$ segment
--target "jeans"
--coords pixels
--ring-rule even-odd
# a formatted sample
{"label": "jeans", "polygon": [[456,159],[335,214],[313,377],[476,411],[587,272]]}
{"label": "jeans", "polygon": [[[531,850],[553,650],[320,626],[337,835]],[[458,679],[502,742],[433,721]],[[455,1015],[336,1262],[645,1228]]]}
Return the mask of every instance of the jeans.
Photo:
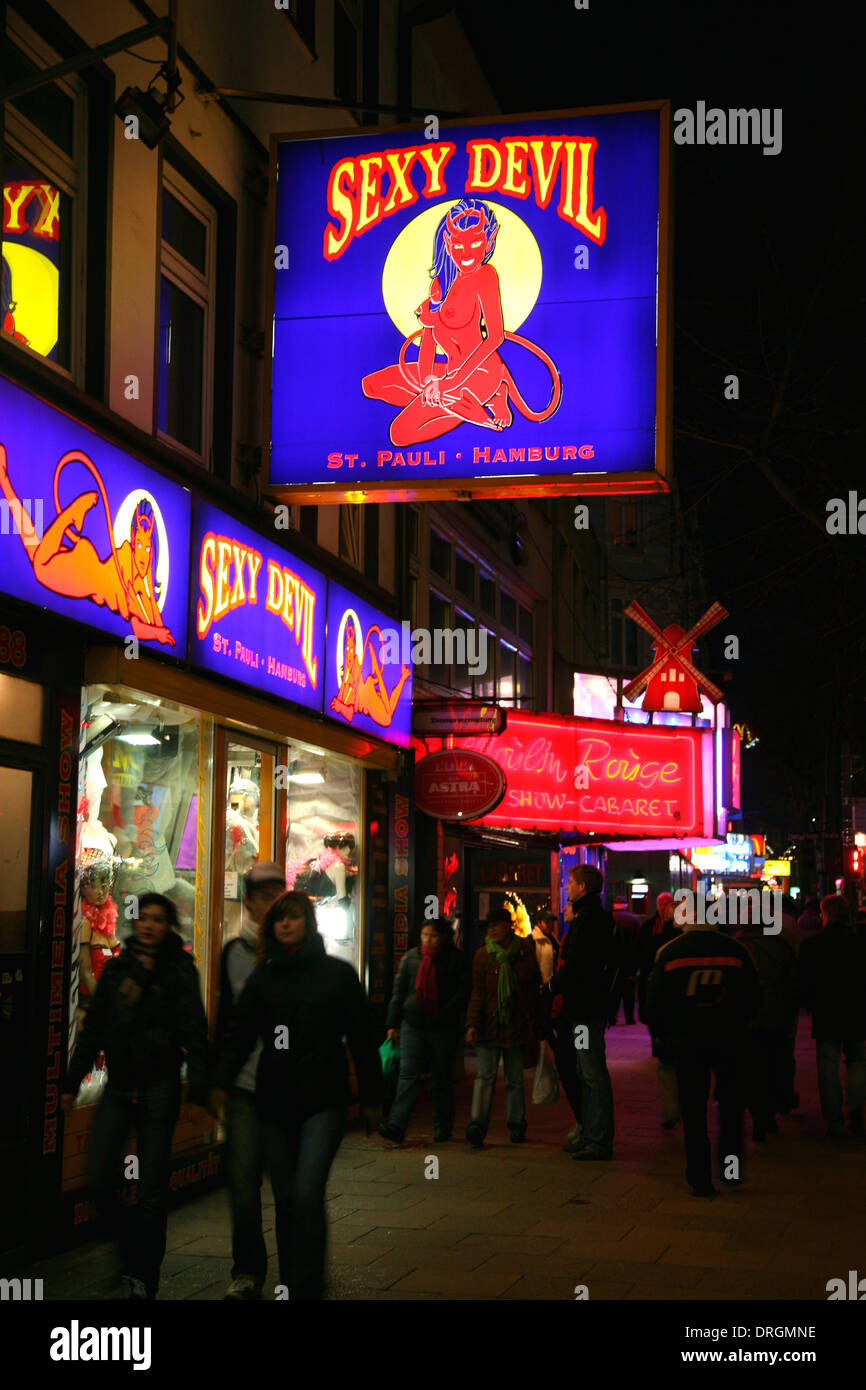
{"label": "jeans", "polygon": [[425,1056],[429,1051],[432,1067],[432,1081],[435,1129],[440,1133],[450,1133],[453,1129],[455,1113],[454,1080],[454,1059],[459,1033],[454,1027],[434,1029],[423,1032],[404,1021],[400,1028],[400,1070],[397,1092],[388,1114],[388,1124],[405,1135],[419,1089],[421,1071]]}
{"label": "jeans", "polygon": [[574,1024],[561,1015],[554,1025],[555,1031],[554,1056],[557,1072],[576,1122],[581,1124],[581,1098],[582,1090],[576,1062],[574,1043]]}
{"label": "jeans", "polygon": [[849,1117],[861,1111],[866,1099],[866,1044],[861,1040],[852,1039],[838,1040],[818,1039],[816,1043],[816,1058],[821,1109],[825,1123],[832,1129],[841,1129],[843,1125],[842,1105],[843,1101],[842,1085],[839,1072],[841,1054],[844,1049],[846,1064],[846,1074],[847,1108]]}
{"label": "jeans", "polygon": [[260,1124],[256,1110],[254,1093],[235,1086],[230,1094],[226,1109],[226,1166],[232,1222],[233,1279],[245,1275],[253,1278],[259,1286],[264,1284],[267,1268],[267,1256],[262,1231],[261,1191],[263,1167],[263,1153]]}
{"label": "jeans", "polygon": [[581,1140],[584,1147],[607,1154],[612,1151],[614,1136],[614,1113],[612,1088],[607,1067],[604,1035],[605,1019],[600,1019],[572,1026],[572,1046],[574,1046],[574,1026],[584,1026],[588,1032],[588,1047],[574,1048],[576,1068],[581,1094]]}
{"label": "jeans", "polygon": [[[94,1118],[90,1142],[88,1181],[112,1232],[119,1239],[124,1273],[143,1282],[149,1298],[156,1298],[161,1264],[165,1254],[171,1146],[181,1104],[180,1075],[140,1088],[137,1104],[133,1095],[113,1091],[109,1081]],[[115,1194],[120,1183],[126,1138],[134,1124],[137,1130],[138,1178],[128,1186],[136,1202],[118,1202]]]}
{"label": "jeans", "polygon": [[509,1130],[526,1130],[526,1116],[523,1077],[523,1045],[500,1048],[478,1044],[476,1048],[478,1063],[478,1070],[473,1090],[470,1119],[470,1123],[479,1125],[485,1135],[488,1129],[500,1055],[502,1056],[505,1081],[506,1117]]}
{"label": "jeans", "polygon": [[[691,1186],[704,1189],[712,1186],[712,1169],[707,1123],[707,1107],[711,1072],[716,1076],[715,1094],[719,1108],[720,1134],[720,1162],[723,1175],[742,1177],[743,1147],[743,1121],[742,1058],[738,1055],[706,1047],[693,1047],[676,1058],[676,1072],[686,1151],[686,1180]],[[736,1170],[729,1169],[727,1161],[731,1156],[737,1159]]]}
{"label": "jeans", "polygon": [[287,1289],[290,1300],[318,1300],[323,1299],[327,1237],[325,1198],[329,1172],[343,1137],[347,1113],[344,1106],[319,1111],[305,1118],[291,1118],[282,1123],[262,1120],[261,1127],[265,1158],[269,1171],[275,1202],[280,1281]]}

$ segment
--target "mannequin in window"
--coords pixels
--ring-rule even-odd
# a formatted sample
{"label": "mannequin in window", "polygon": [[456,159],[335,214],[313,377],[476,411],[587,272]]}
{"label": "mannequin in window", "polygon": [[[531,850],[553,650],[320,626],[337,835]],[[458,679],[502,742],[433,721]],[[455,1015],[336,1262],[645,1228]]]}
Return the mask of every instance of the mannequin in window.
{"label": "mannequin in window", "polygon": [[246,873],[259,855],[259,791],[254,782],[246,778],[236,778],[231,784],[228,795],[226,815],[226,867],[236,872]]}

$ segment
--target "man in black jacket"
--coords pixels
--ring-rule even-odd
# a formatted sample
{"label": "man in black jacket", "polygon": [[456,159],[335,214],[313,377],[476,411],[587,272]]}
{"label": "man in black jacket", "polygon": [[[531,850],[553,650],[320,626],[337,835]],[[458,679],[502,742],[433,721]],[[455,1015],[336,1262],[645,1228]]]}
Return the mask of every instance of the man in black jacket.
{"label": "man in black jacket", "polygon": [[[261,1047],[255,1047],[238,1074],[226,1102],[226,1172],[232,1219],[232,1279],[224,1298],[232,1302],[260,1299],[267,1271],[267,1255],[262,1229],[261,1191],[264,1163],[261,1133],[255,1102],[256,1076]],[[239,934],[223,946],[220,963],[220,991],[214,1050],[217,1057],[227,1037],[235,1003],[256,966],[261,927],[271,905],[286,891],[285,872],[274,862],[255,863],[244,878],[243,918]]]}
{"label": "man in black jacket", "polygon": [[748,953],[740,943],[696,920],[696,912],[682,901],[677,904],[675,919],[684,932],[658,951],[648,985],[646,1011],[651,1031],[675,1062],[687,1160],[686,1178],[696,1197],[715,1197],[706,1116],[711,1071],[715,1076],[720,1120],[720,1158],[723,1180],[734,1185],[742,1180],[743,1142],[743,1069],[746,1026],[761,1006],[761,989]]}
{"label": "man in black jacket", "polygon": [[853,930],[848,901],[839,895],[828,895],[820,901],[822,932],[804,940],[799,955],[801,998],[813,1017],[812,1035],[815,1041],[821,1111],[831,1138],[843,1138],[842,1086],[839,1073],[841,1053],[845,1052],[848,1123],[851,1134],[860,1139],[864,1133],[864,1103],[866,1096],[866,939]]}
{"label": "man in black jacket", "polygon": [[556,1056],[558,1069],[571,1104],[579,1106],[581,1136],[566,1147],[578,1161],[609,1160],[612,1156],[614,1132],[613,1092],[606,1064],[604,1031],[616,985],[617,967],[623,965],[621,945],[610,913],[602,906],[600,897],[604,882],[601,872],[590,864],[578,864],[569,874],[569,894],[574,917],[563,944],[559,969],[553,981],[553,994],[562,994],[562,1013],[558,1026]]}
{"label": "man in black jacket", "polygon": [[[188,1118],[202,1118],[210,1096],[207,1026],[195,964],[183,948],[173,902],[152,891],[140,897],[133,935],[120,955],[105,965],[63,1084],[61,1105],[65,1114],[73,1108],[78,1090],[99,1051],[106,1053],[108,1079],[91,1131],[88,1182],[120,1238],[124,1268],[122,1280],[127,1298],[136,1300],[155,1299],[165,1249],[171,1144],[181,1105],[181,1064],[187,1062],[189,1086]],[[137,1178],[134,1204],[117,1207],[125,1140],[134,1123],[137,1130]]]}

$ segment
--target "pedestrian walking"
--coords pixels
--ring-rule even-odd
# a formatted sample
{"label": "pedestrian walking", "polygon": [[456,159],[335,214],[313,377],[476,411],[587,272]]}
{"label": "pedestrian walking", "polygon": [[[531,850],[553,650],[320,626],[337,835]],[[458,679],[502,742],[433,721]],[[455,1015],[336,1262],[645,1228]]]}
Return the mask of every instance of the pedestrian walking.
{"label": "pedestrian walking", "polygon": [[804,908],[797,921],[797,928],[803,940],[819,934],[822,928],[822,921],[819,900],[810,897],[804,904]]}
{"label": "pedestrian walking", "polygon": [[354,969],[346,962],[327,955],[311,899],[304,893],[292,891],[283,894],[270,906],[261,929],[258,964],[240,994],[216,1070],[215,1105],[222,1104],[258,1040],[262,1045],[256,1077],[256,1105],[275,1204],[280,1281],[290,1301],[323,1298],[327,1237],[325,1194],[329,1171],[344,1134],[350,1095],[345,1039],[355,1067],[361,1111],[369,1132],[381,1119],[382,1076],[366,995]]}
{"label": "pedestrian walking", "polygon": [[761,1006],[747,1026],[745,1044],[746,1075],[745,1080],[745,1100],[752,1117],[754,1142],[763,1142],[769,1134],[779,1133],[776,1115],[790,1109],[791,1076],[790,1072],[792,1020],[796,1021],[799,1005],[797,958],[790,945],[779,935],[765,935],[759,913],[756,921],[750,909],[751,920],[742,926],[735,937],[748,952],[756,971],[761,989]]}
{"label": "pedestrian walking", "polygon": [[487,939],[475,954],[472,965],[472,989],[467,1014],[467,1042],[477,1051],[478,1071],[473,1090],[470,1119],[466,1133],[469,1143],[476,1148],[482,1147],[488,1129],[500,1056],[503,1062],[505,1082],[506,1117],[512,1143],[524,1143],[527,1125],[523,1077],[524,1049],[538,1008],[541,980],[533,940],[516,936],[507,908],[491,911],[487,921]]}
{"label": "pedestrian walking", "polygon": [[582,1161],[607,1160],[613,1156],[614,1112],[612,1088],[606,1062],[604,1031],[624,957],[622,938],[618,937],[611,915],[602,905],[603,874],[593,865],[578,864],[570,871],[568,884],[573,920],[563,946],[559,968],[552,984],[552,993],[562,995],[562,1012],[557,1033],[556,1064],[572,1108],[577,1108],[581,1135],[565,1142],[574,1159]]}
{"label": "pedestrian walking", "polygon": [[620,1003],[622,1003],[625,1025],[634,1025],[635,995],[635,983],[638,967],[638,945],[642,924],[641,919],[629,911],[626,899],[616,899],[614,903],[612,914],[615,926],[622,935],[625,946],[625,964],[621,973],[619,986],[614,1003],[610,1020],[611,1025],[616,1025]]}
{"label": "pedestrian walking", "polygon": [[[681,934],[681,928],[674,919],[675,905],[673,894],[665,891],[658,894],[655,913],[644,921],[639,935],[637,949],[638,977],[638,1012],[640,1020],[649,1027],[646,1011],[646,999],[648,984],[657,954],[669,941],[677,939]],[[673,1129],[680,1119],[675,1060],[665,1048],[660,1038],[653,1035],[653,1030],[649,1028],[653,1055],[657,1061],[657,1083],[661,1104],[663,1129]]]}
{"label": "pedestrian walking", "polygon": [[841,1055],[845,1056],[845,1097],[849,1133],[858,1139],[864,1136],[864,1104],[866,1097],[866,939],[854,930],[849,903],[840,895],[827,895],[820,902],[822,929],[820,934],[804,940],[799,955],[801,1000],[812,1015],[812,1036],[815,1040],[820,1102],[829,1138],[844,1138],[843,1093],[840,1071]]}
{"label": "pedestrian walking", "polygon": [[715,1197],[707,1123],[707,1106],[711,1073],[715,1078],[715,1093],[719,1108],[720,1130],[719,1159],[723,1181],[734,1186],[743,1180],[744,1043],[746,1026],[761,1006],[760,984],[748,953],[735,939],[695,921],[695,913],[683,907],[683,933],[659,951],[647,986],[646,1016],[665,1053],[674,1058],[686,1153],[686,1179],[696,1197]]}
{"label": "pedestrian walking", "polygon": [[[187,1063],[190,1098],[184,1116],[193,1121],[204,1119],[209,1097],[209,1063],[206,1015],[202,1004],[197,967],[184,950],[174,903],[159,893],[149,892],[140,896],[132,934],[120,954],[106,963],[91,1002],[61,1090],[61,1106],[65,1114],[72,1109],[82,1081],[100,1050],[106,1055],[108,1079],[92,1125],[87,1181],[108,1230],[119,1239],[122,1264],[121,1282],[126,1299],[137,1301],[155,1299],[165,1250],[172,1136],[181,1110],[181,1065]],[[127,1136],[133,1126],[137,1132],[135,1202],[122,1203],[116,1198],[126,1173],[121,1165],[128,1151]]]}
{"label": "pedestrian walking", "polygon": [[[228,1095],[225,1112],[226,1134],[225,1160],[232,1224],[233,1268],[225,1299],[235,1301],[260,1299],[267,1272],[267,1255],[262,1231],[261,1190],[264,1162],[260,1127],[255,1102],[256,1075],[261,1049],[259,1042],[246,1059]],[[244,877],[243,913],[240,933],[223,947],[220,964],[220,991],[215,1038],[217,1056],[227,1037],[236,1000],[256,967],[261,928],[271,904],[286,891],[285,873],[276,863],[256,863]]]}
{"label": "pedestrian walking", "polygon": [[432,1070],[434,1117],[434,1143],[445,1142],[452,1137],[455,1113],[454,1058],[461,1039],[470,985],[470,970],[464,954],[454,946],[451,925],[447,919],[425,920],[420,935],[420,946],[408,951],[400,964],[387,1014],[387,1037],[400,1046],[400,1070],[397,1091],[386,1122],[379,1127],[379,1135],[395,1144],[402,1143],[417,1096],[422,1070],[428,1059]]}

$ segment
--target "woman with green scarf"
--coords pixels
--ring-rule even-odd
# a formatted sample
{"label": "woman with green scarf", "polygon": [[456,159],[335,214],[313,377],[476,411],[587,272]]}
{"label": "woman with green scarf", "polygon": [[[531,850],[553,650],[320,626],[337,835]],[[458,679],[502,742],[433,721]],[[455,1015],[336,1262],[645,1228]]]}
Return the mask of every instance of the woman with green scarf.
{"label": "woman with green scarf", "polygon": [[505,907],[492,912],[488,918],[486,943],[476,952],[473,962],[473,987],[467,1014],[467,1042],[477,1050],[478,1070],[473,1092],[470,1122],[467,1128],[467,1139],[474,1148],[482,1147],[489,1123],[500,1056],[503,1060],[506,1098],[506,1117],[512,1143],[525,1142],[526,1114],[523,1082],[524,1048],[537,1007],[541,982],[534,944],[531,938],[519,938],[513,931],[511,915]]}

